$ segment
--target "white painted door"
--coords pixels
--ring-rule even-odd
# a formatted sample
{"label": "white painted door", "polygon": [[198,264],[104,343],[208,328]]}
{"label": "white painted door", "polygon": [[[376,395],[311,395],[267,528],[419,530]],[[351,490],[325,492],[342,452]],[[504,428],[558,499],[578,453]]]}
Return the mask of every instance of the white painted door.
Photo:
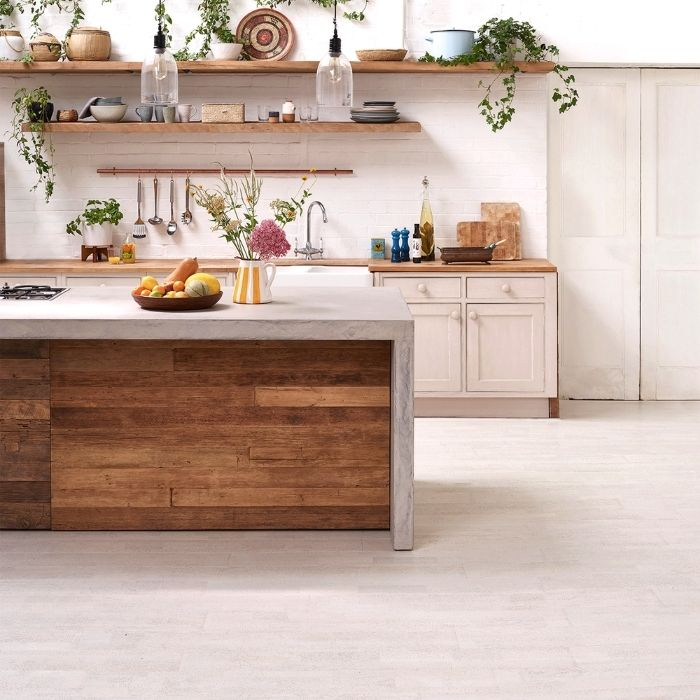
{"label": "white painted door", "polygon": [[457,392],[461,391],[462,337],[461,304],[413,304],[409,305],[415,324],[415,391],[420,392]]}
{"label": "white painted door", "polygon": [[642,77],[642,362],[641,393],[643,399],[700,399],[700,177],[700,71],[692,69],[644,69]]}
{"label": "white painted door", "polygon": [[597,69],[577,68],[575,72],[580,98],[577,108],[561,116],[552,102],[549,124],[549,256],[559,269],[560,395],[565,398],[594,399],[639,399],[639,284],[640,253],[639,224],[640,192],[639,176],[640,164],[639,142],[640,124],[639,95],[640,69]]}
{"label": "white painted door", "polygon": [[543,304],[467,304],[467,391],[480,392],[543,392],[545,387],[545,329]]}

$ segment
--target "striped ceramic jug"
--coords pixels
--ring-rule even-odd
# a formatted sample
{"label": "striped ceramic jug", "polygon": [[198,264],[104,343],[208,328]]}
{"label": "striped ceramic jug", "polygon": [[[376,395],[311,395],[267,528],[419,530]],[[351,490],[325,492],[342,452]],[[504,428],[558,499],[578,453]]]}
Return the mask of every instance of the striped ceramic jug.
{"label": "striped ceramic jug", "polygon": [[268,303],[272,301],[271,287],[277,269],[273,263],[268,263],[258,260],[247,260],[241,259],[234,283],[233,302],[244,304]]}

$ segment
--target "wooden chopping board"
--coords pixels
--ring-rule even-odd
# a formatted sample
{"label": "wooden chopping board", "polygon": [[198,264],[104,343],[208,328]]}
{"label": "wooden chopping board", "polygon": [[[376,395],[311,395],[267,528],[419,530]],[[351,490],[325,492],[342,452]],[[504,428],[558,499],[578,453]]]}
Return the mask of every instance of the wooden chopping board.
{"label": "wooden chopping board", "polygon": [[493,257],[494,260],[522,260],[520,222],[520,206],[516,203],[481,203],[482,221],[472,222],[459,222],[457,226],[457,239],[460,246],[477,247],[482,247],[488,244],[503,239],[507,240],[495,249]]}

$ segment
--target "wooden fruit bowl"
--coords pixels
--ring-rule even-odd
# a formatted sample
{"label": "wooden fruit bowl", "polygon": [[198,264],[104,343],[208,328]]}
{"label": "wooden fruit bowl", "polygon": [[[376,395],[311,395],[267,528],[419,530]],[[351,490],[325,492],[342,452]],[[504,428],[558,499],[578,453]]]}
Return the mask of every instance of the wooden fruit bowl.
{"label": "wooden fruit bowl", "polygon": [[221,291],[216,294],[197,297],[180,298],[148,297],[132,294],[134,300],[142,309],[161,311],[186,311],[207,309],[212,307],[224,296]]}

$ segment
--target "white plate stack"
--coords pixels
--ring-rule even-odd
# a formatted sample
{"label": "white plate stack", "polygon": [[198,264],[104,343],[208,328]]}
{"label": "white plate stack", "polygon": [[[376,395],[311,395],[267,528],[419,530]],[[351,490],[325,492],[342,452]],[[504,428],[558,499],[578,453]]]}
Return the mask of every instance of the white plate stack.
{"label": "white plate stack", "polygon": [[365,101],[362,108],[355,108],[351,109],[351,118],[354,122],[361,123],[392,123],[399,120],[399,113],[396,109],[394,101]]}

